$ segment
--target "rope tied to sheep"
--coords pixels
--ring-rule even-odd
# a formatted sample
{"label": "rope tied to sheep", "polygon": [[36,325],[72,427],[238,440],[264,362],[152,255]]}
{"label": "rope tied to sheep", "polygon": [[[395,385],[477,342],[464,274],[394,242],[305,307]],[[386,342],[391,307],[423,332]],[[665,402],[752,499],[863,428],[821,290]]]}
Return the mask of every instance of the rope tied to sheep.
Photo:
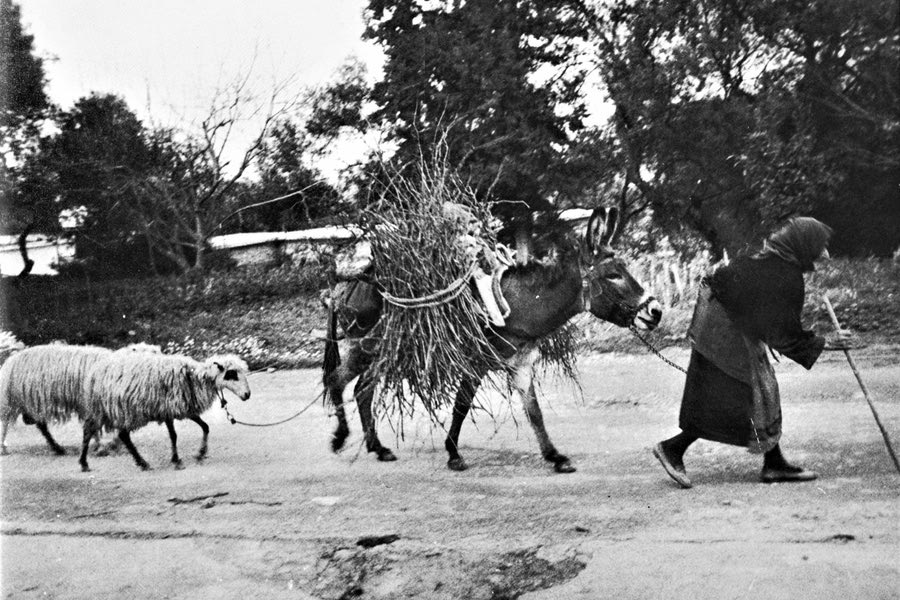
{"label": "rope tied to sheep", "polygon": [[227,402],[222,391],[219,391],[219,395],[221,406],[224,410],[229,421],[232,425],[237,424],[254,427],[268,427],[282,424],[296,418],[305,412],[320,400],[316,398],[302,409],[293,415],[284,419],[275,422],[267,423],[251,423],[238,420],[232,415],[227,406]]}
{"label": "rope tied to sheep", "polygon": [[474,274],[478,264],[477,260],[473,260],[466,273],[461,277],[455,280],[443,289],[423,297],[405,298],[392,295],[382,289],[381,294],[384,300],[395,306],[406,309],[427,308],[446,304],[460,295],[468,282]]}

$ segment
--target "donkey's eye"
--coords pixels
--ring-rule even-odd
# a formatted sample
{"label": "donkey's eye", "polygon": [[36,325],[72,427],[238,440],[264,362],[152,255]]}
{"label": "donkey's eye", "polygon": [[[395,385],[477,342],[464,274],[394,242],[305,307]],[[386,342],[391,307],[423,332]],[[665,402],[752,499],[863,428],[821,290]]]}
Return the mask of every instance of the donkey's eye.
{"label": "donkey's eye", "polygon": [[623,278],[621,274],[614,272],[613,272],[606,275],[606,279],[611,281],[615,281],[622,280]]}
{"label": "donkey's eye", "polygon": [[225,372],[224,376],[224,380],[229,381],[237,381],[238,379],[238,375],[236,370],[230,369]]}

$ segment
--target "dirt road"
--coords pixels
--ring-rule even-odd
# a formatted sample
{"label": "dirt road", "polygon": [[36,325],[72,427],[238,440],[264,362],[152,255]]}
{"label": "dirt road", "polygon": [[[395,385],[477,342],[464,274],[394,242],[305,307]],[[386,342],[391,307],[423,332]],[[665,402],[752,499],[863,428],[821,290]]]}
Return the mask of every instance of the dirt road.
{"label": "dirt road", "polygon": [[[230,425],[218,406],[210,411],[210,456],[202,465],[188,460],[182,472],[169,468],[166,428],[149,425],[133,438],[155,470],[141,473],[127,455],[92,458],[92,473],[80,473],[75,453],[81,436],[75,423],[53,429],[71,456],[51,457],[36,429],[18,424],[9,435],[10,454],[2,458],[2,592],[4,598],[183,598],[464,598],[471,599],[660,598],[875,599],[900,597],[900,476],[894,470],[870,413],[841,354],[829,352],[810,373],[792,364],[777,365],[784,400],[785,450],[788,457],[822,474],[811,484],[758,484],[760,458],[736,448],[699,441],[685,457],[695,489],[677,489],[648,451],[653,443],[676,432],[682,375],[651,356],[609,355],[587,358],[580,363],[583,398],[571,385],[547,380],[542,390],[547,428],[558,448],[573,459],[577,473],[557,475],[544,463],[518,404],[492,418],[482,412],[462,429],[462,451],[471,468],[462,474],[446,470],[441,432],[432,433],[425,422],[408,422],[403,441],[385,423],[381,439],[398,453],[398,463],[379,463],[362,451],[356,414],[349,449],[335,456],[327,448],[333,421],[319,404],[291,422],[270,429]],[[319,392],[317,371],[307,370],[252,375],[252,400],[229,405],[240,420],[266,423],[296,412]],[[861,350],[856,357],[893,439],[900,444],[900,366],[897,347]],[[199,442],[199,429],[190,422],[178,425],[180,450],[188,458]],[[687,364],[686,351],[666,351],[676,363]]]}

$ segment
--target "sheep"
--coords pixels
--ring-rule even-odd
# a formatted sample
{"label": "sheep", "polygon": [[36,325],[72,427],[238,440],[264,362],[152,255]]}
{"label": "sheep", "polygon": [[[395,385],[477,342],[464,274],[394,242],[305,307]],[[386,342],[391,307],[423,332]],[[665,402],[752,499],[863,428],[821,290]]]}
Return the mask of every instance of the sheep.
{"label": "sheep", "polygon": [[[2,428],[0,435],[0,452],[7,454],[6,438],[9,425],[21,414],[25,424],[33,424],[40,430],[52,451],[58,455],[64,455],[65,451],[52,437],[47,426],[48,422],[67,422],[74,413],[83,421],[84,407],[82,399],[82,386],[88,370],[98,361],[115,353],[111,350],[96,346],[78,346],[61,343],[52,343],[27,348],[14,353],[0,368],[0,421]],[[161,353],[161,347],[140,343],[125,347],[116,353]]]}
{"label": "sheep", "polygon": [[244,401],[250,397],[247,363],[235,355],[221,355],[210,357],[201,363],[182,355],[129,355],[121,354],[111,356],[97,363],[91,370],[85,382],[83,393],[87,408],[84,422],[82,451],[79,462],[83,471],[88,472],[87,452],[89,441],[99,430],[118,431],[118,436],[142,470],[149,470],[149,465],[139,454],[130,437],[131,432],[151,422],[165,423],[170,437],[172,451],[171,462],[177,470],[183,468],[177,449],[177,438],[173,421],[188,418],[198,424],[203,432],[203,438],[196,460],[202,460],[206,456],[209,427],[200,417],[227,388]]}

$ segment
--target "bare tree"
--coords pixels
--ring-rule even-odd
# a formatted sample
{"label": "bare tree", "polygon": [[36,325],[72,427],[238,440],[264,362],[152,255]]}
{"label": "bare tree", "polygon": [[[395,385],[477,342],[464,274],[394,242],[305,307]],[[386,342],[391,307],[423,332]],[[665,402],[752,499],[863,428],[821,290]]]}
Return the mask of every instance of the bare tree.
{"label": "bare tree", "polygon": [[[299,101],[299,95],[287,96],[287,82],[273,86],[271,93],[263,102],[249,92],[249,76],[244,76],[215,94],[207,114],[200,122],[196,133],[184,137],[171,130],[159,129],[152,134],[151,145],[157,153],[159,167],[152,176],[138,178],[129,183],[138,191],[134,209],[138,214],[149,249],[173,261],[183,271],[205,269],[208,242],[226,217],[240,208],[239,190],[242,179],[264,150],[266,138],[277,120],[294,109]],[[256,132],[241,153],[234,154],[238,128],[246,122],[259,122]]]}

